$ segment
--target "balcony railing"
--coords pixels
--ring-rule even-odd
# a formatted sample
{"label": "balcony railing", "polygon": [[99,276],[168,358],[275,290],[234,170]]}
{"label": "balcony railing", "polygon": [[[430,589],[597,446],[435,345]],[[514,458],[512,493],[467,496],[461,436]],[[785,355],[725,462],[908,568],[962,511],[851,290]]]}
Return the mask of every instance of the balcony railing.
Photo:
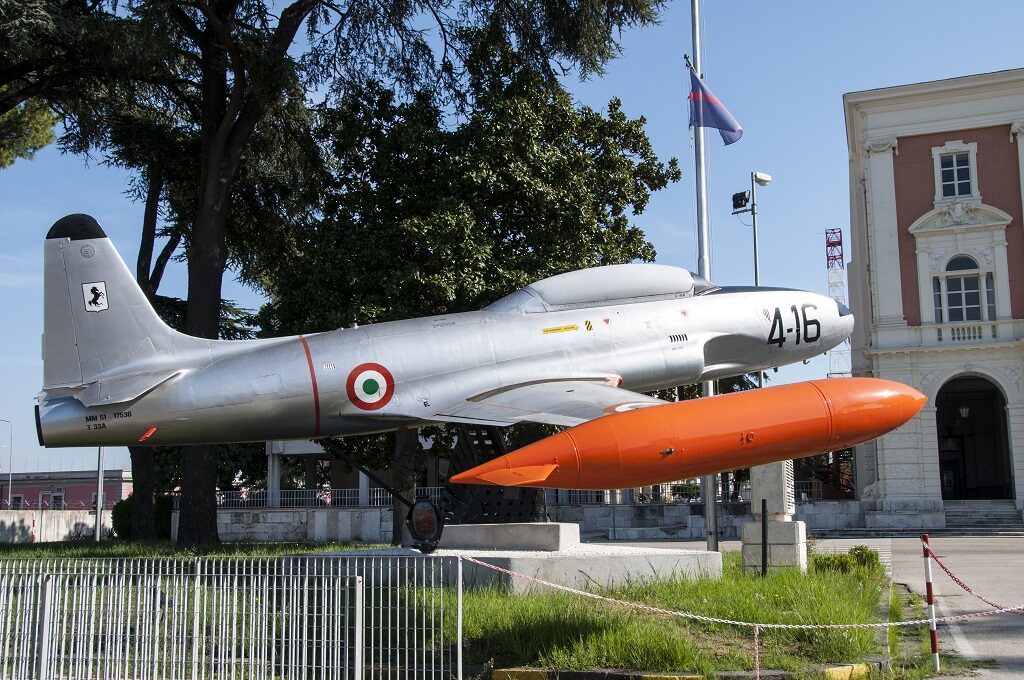
{"label": "balcony railing", "polygon": [[[392,503],[391,493],[381,488],[371,488],[365,491],[365,498],[361,501],[359,488],[333,489],[318,489],[278,490],[278,508],[300,508],[333,507],[340,508],[377,507],[390,507]],[[216,495],[217,506],[224,509],[241,508],[263,508],[271,506],[270,497],[267,490],[245,490],[241,491],[218,491]],[[416,498],[427,498],[435,503],[439,503],[443,492],[443,487],[417,487]],[[180,494],[174,494],[174,508],[179,510]]]}
{"label": "balcony railing", "polygon": [[[940,343],[980,343],[990,339],[998,339],[998,324],[944,324],[935,326],[936,340]],[[990,335],[985,334],[987,329]]]}

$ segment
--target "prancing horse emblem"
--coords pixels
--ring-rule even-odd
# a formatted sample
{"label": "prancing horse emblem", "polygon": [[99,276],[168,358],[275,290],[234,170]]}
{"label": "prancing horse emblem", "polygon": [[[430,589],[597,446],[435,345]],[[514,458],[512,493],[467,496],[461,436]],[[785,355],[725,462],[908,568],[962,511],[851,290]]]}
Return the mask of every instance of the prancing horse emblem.
{"label": "prancing horse emblem", "polygon": [[91,312],[99,312],[108,309],[108,303],[105,286],[105,282],[100,282],[84,283],[82,286],[86,311]]}

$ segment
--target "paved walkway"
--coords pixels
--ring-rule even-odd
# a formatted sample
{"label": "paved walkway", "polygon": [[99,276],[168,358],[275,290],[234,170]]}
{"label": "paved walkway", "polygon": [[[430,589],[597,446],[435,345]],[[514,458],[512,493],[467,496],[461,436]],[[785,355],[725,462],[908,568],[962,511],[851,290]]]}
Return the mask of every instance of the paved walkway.
{"label": "paved walkway", "polygon": [[[932,548],[949,569],[976,592],[1003,606],[1024,606],[1024,537],[952,537],[940,536],[932,538]],[[1024,680],[1024,615],[1001,614],[940,626],[941,645],[946,649],[953,648],[964,657],[994,662],[996,667],[980,669],[977,676],[990,680]],[[920,540],[912,538],[858,538],[854,539],[824,539],[816,542],[815,549],[820,552],[844,552],[856,545],[866,545],[878,551],[887,571],[895,581],[924,596],[924,566]],[[984,611],[990,607],[958,586],[933,563],[933,581],[940,616]],[[704,541],[680,542],[650,542],[643,545],[678,548],[704,549]],[[721,541],[720,548],[724,551],[741,549],[739,541]]]}

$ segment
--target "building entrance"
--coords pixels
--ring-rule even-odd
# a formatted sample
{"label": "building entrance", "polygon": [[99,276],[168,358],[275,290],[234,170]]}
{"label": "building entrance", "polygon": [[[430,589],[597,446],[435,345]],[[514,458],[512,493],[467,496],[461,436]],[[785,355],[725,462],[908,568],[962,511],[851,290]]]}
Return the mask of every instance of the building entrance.
{"label": "building entrance", "polygon": [[950,500],[1012,499],[1013,477],[1008,441],[1005,400],[1000,390],[987,379],[975,376],[962,376],[947,382],[939,392],[936,401],[938,448],[942,499]]}

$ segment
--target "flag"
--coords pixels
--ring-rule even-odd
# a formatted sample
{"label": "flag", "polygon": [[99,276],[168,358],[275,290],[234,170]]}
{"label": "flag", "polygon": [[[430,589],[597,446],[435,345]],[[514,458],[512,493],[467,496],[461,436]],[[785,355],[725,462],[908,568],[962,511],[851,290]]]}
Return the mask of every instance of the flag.
{"label": "flag", "polygon": [[690,127],[708,127],[718,129],[725,145],[733,144],[743,136],[743,130],[740,125],[725,107],[703,83],[691,67],[690,69],[691,89],[689,96],[690,106]]}

